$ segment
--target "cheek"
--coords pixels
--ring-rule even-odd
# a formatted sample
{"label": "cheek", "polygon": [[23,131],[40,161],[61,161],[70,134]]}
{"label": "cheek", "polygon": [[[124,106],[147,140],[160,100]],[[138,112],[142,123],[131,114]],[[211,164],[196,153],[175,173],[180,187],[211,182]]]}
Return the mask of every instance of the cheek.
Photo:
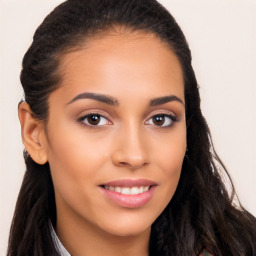
{"label": "cheek", "polygon": [[69,136],[55,136],[52,141],[52,145],[49,151],[49,162],[55,191],[56,201],[56,205],[59,213],[64,212],[69,213],[71,209],[80,214],[81,216],[91,214],[91,210],[90,205],[92,205],[91,199],[92,201],[91,193],[98,183],[97,174],[101,168],[105,161],[103,155],[98,151],[103,149],[94,143],[89,143],[90,139],[83,138],[74,133],[71,135],[69,132]]}
{"label": "cheek", "polygon": [[107,134],[95,133],[90,133],[89,135],[80,127],[69,125],[60,123],[60,127],[56,127],[55,123],[55,129],[51,129],[52,133],[48,135],[50,143],[48,150],[48,158],[51,170],[52,177],[55,189],[65,200],[71,204],[75,203],[75,201],[79,204],[81,200],[84,200],[86,195],[90,194],[93,188],[99,184],[101,180],[98,179],[104,175],[102,171],[110,158],[110,143],[114,139],[110,136],[104,136]]}
{"label": "cheek", "polygon": [[160,157],[159,155],[159,161],[161,161],[162,170],[163,170],[165,175],[170,178],[175,177],[180,174],[183,161],[185,153],[185,149],[180,147],[171,147],[170,145],[170,148],[167,148],[164,153],[162,150]]}
{"label": "cheek", "polygon": [[164,137],[159,139],[161,140],[154,142],[156,143],[155,148],[157,148],[157,151],[155,161],[156,161],[163,167],[160,169],[164,170],[166,175],[171,175],[175,174],[178,170],[180,171],[185,153],[186,151],[186,125],[182,123],[180,126],[179,126],[172,132],[167,136],[162,136]]}
{"label": "cheek", "polygon": [[163,191],[163,198],[165,198],[165,201],[168,202],[170,201],[177,187],[180,177],[182,165],[186,150],[186,134],[184,128],[180,133],[175,136],[170,136],[169,143],[163,143],[157,154],[157,162],[160,167],[162,177]]}
{"label": "cheek", "polygon": [[51,142],[48,149],[48,158],[51,165],[53,171],[61,171],[62,174],[69,175],[74,179],[78,178],[82,175],[90,175],[95,172],[95,168],[100,166],[108,156],[107,156],[106,152],[110,152],[109,151],[106,144],[104,138],[95,139],[95,137],[85,132],[82,128],[77,126],[77,124],[73,125],[69,125],[64,123],[59,127],[55,127],[55,129],[50,129],[53,131],[50,135],[49,141]]}

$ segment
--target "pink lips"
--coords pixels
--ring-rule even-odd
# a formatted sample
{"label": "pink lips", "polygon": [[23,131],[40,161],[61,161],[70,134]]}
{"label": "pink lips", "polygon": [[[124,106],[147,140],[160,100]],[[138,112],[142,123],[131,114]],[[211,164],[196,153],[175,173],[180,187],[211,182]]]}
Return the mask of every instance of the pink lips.
{"label": "pink lips", "polygon": [[[152,198],[157,184],[154,182],[148,180],[142,179],[133,180],[129,180],[125,179],[127,180],[117,180],[106,183],[101,186],[100,187],[106,197],[112,201],[120,206],[130,208],[135,208],[140,207],[146,204]],[[148,190],[138,194],[124,194],[104,188],[105,186],[109,187],[109,186],[122,188],[127,187],[131,188],[132,187],[145,187],[149,186]]]}

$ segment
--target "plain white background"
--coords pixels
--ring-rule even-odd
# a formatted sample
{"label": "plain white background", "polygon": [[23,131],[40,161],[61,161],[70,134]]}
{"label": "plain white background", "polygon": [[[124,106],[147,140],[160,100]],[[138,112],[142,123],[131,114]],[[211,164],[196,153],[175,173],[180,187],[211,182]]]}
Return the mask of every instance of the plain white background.
{"label": "plain white background", "polygon": [[[256,4],[255,0],[228,0],[224,1],[218,0],[162,0],[161,2],[170,10],[184,31],[192,51],[193,64],[200,88],[202,103],[202,110],[208,122],[212,132],[214,144],[218,153],[226,165],[232,177],[241,201],[247,209],[256,215],[256,105],[255,97],[256,93]],[[23,147],[20,136],[20,130],[17,115],[17,105],[23,94],[19,80],[19,75],[23,55],[31,42],[34,31],[44,18],[62,0],[1,0],[0,5],[0,255],[5,255],[9,230],[15,204],[25,168],[22,155]]]}

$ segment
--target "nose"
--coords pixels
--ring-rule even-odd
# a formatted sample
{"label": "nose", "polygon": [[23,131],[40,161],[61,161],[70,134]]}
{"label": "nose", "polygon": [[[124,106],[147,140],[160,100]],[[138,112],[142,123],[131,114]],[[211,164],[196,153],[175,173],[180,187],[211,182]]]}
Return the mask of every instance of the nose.
{"label": "nose", "polygon": [[122,167],[126,167],[130,169],[137,169],[149,164],[149,150],[145,136],[139,127],[132,127],[129,129],[125,129],[120,133],[116,136],[115,143],[115,148],[112,154],[112,162],[117,166]]}

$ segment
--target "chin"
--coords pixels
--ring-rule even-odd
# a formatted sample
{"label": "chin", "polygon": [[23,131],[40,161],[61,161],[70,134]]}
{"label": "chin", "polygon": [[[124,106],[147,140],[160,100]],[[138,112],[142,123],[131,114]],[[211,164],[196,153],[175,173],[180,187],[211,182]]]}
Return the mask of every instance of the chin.
{"label": "chin", "polygon": [[148,231],[149,230],[151,230],[151,225],[149,226],[141,228],[143,227],[121,227],[108,229],[107,232],[112,235],[122,237],[127,237],[138,236]]}
{"label": "chin", "polygon": [[137,236],[145,232],[146,232],[150,231],[152,223],[153,223],[155,219],[148,218],[144,216],[140,219],[137,215],[135,219],[134,216],[127,216],[120,218],[116,218],[112,221],[110,221],[106,223],[101,223],[104,225],[100,225],[101,230],[102,229],[106,232],[112,235],[123,237],[133,236]]}

